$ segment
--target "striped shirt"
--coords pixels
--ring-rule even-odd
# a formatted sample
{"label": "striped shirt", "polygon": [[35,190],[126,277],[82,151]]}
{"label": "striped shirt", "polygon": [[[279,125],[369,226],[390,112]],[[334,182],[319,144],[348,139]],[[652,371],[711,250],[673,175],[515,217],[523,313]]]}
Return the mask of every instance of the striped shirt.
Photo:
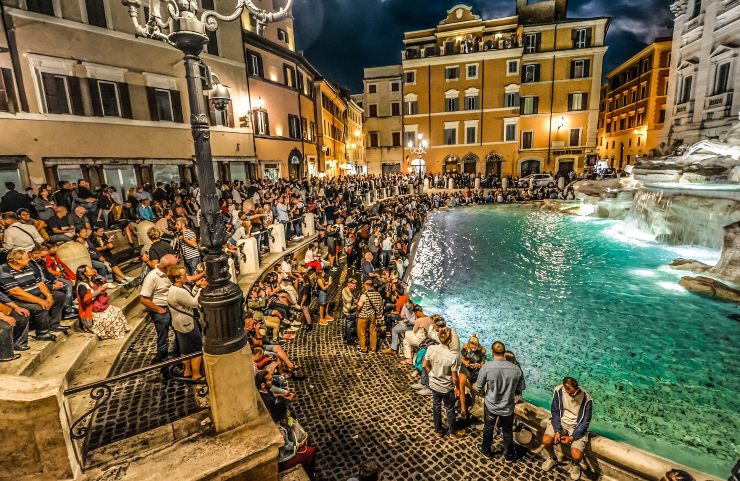
{"label": "striped shirt", "polygon": [[372,317],[381,318],[383,313],[383,300],[379,292],[373,289],[363,293],[359,300],[359,305],[360,309],[359,316],[361,318],[370,318]]}
{"label": "striped shirt", "polygon": [[30,262],[26,267],[20,270],[15,270],[7,264],[0,266],[0,288],[6,294],[13,289],[19,287],[28,293],[39,297],[43,295],[37,286],[44,281],[43,273],[36,266],[35,268]]}
{"label": "striped shirt", "polygon": [[[181,252],[184,259],[192,259],[200,257],[200,251],[198,247],[194,247],[183,241],[178,238],[175,243],[179,244],[179,247],[174,247]],[[184,229],[181,234],[184,239],[197,241],[197,237],[193,231],[189,229]]]}

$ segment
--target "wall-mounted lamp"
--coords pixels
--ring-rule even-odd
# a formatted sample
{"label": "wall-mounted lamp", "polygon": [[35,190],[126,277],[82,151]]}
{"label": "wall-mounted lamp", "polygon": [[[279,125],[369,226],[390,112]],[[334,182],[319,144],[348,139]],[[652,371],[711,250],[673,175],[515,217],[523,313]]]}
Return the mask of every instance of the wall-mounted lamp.
{"label": "wall-mounted lamp", "polygon": [[257,97],[259,98],[253,101],[253,105],[254,109],[259,110],[265,109],[264,108],[265,103],[264,100],[261,98],[263,97]]}

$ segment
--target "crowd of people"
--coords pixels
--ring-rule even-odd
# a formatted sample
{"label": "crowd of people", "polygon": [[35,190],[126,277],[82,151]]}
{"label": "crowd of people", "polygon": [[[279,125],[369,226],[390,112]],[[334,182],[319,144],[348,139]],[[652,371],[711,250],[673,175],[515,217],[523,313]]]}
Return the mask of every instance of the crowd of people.
{"label": "crowd of people", "polygon": [[[472,418],[470,409],[476,396],[483,397],[483,433],[477,449],[483,458],[494,458],[493,439],[497,429],[502,433],[504,460],[517,461],[513,432],[521,428],[513,411],[526,386],[522,367],[501,340],[493,343],[489,353],[474,333],[463,345],[455,328],[411,299],[406,279],[415,240],[429,212],[440,207],[469,204],[515,202],[544,198],[568,198],[569,193],[540,189],[503,189],[491,182],[493,190],[409,195],[388,198],[368,207],[362,202],[369,191],[386,188],[406,193],[421,180],[413,176],[387,175],[317,179],[219,183],[222,221],[230,237],[222,250],[234,256],[239,242],[277,222],[285,226],[286,239],[302,240],[302,215],[313,212],[319,234],[301,250],[285,255],[275,267],[267,271],[244,297],[244,326],[252,351],[255,386],[266,408],[285,439],[279,453],[280,470],[301,464],[313,479],[317,450],[289,407],[298,397],[294,383],[307,377],[300,365],[281,347],[302,329],[309,335],[340,318],[345,343],[363,356],[379,353],[399,358],[401,364],[417,371],[420,380],[409,388],[432,399],[433,432],[436,437],[464,437]],[[143,251],[140,300],[157,332],[155,363],[202,351],[199,305],[200,292],[207,286],[201,249],[197,242],[200,190],[197,184],[164,183],[132,189],[122,198],[113,187],[102,186],[94,193],[83,179],[74,184],[62,181],[55,191],[48,185],[22,195],[10,183],[0,203],[4,258],[0,266],[0,361],[17,360],[19,351],[28,350],[29,328],[37,340],[51,342],[69,330],[60,323],[65,318],[78,318],[79,326],[103,339],[122,337],[130,328],[122,311],[110,303],[106,290],[134,281],[118,267],[107,230],[119,227],[133,245],[143,244],[132,225],[149,220],[153,224],[146,232],[150,246]],[[566,446],[570,454],[570,479],[579,480],[593,411],[593,399],[574,377],[566,376],[553,390],[551,417],[541,441],[546,456],[541,468],[547,472],[559,464],[553,447]],[[57,254],[59,244],[78,241],[90,251],[91,263],[72,271]],[[205,380],[201,359],[193,356],[183,364],[183,375],[198,383]],[[356,479],[381,480],[381,467],[373,462],[363,464]],[[336,287],[334,271],[347,268],[346,284]],[[683,472],[672,471],[664,478],[669,481],[689,481]],[[176,340],[172,353],[167,340],[172,330]]]}

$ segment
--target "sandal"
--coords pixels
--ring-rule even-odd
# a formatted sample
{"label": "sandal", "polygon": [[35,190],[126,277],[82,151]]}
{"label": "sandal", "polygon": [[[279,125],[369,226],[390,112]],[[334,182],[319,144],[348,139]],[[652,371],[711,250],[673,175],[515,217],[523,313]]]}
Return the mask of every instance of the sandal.
{"label": "sandal", "polygon": [[20,359],[21,355],[19,354],[14,354],[12,358],[8,359],[0,359],[0,362],[9,362],[14,361]]}

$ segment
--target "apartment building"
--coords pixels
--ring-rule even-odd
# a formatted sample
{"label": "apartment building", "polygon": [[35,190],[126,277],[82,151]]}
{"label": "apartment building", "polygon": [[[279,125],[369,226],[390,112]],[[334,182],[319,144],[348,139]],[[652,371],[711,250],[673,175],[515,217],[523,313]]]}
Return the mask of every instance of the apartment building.
{"label": "apartment building", "polygon": [[424,156],[427,172],[460,172],[520,176],[535,172],[582,171],[587,163],[596,163],[597,128],[603,57],[607,49],[603,42],[611,19],[605,17],[589,18],[566,18],[566,0],[547,0],[530,4],[525,0],[517,0],[516,16],[482,20],[470,6],[459,4],[450,9],[446,18],[433,28],[405,33],[402,56],[404,113],[403,124],[404,171],[410,167],[409,141],[414,147],[422,139],[429,143],[428,151]]}
{"label": "apartment building", "polygon": [[[270,23],[262,36],[256,34],[256,18],[245,13],[243,17],[243,40],[245,52],[246,74],[255,142],[257,176],[272,178],[302,178],[323,171],[323,167],[319,167],[318,133],[315,84],[320,74],[300,53],[296,52],[292,17]],[[258,8],[273,10],[279,8],[284,2],[280,0],[260,0],[255,2]]]}
{"label": "apartment building", "polygon": [[[175,180],[192,181],[195,177],[193,146],[189,123],[189,112],[182,56],[179,51],[161,42],[136,37],[127,8],[116,1],[92,0],[82,2],[75,0],[3,0],[0,41],[0,182],[11,180],[18,185],[37,187],[43,183],[86,178],[96,185],[106,183],[122,190],[145,183]],[[211,139],[217,178],[245,179],[256,159],[250,121],[245,117],[250,108],[239,22],[223,23],[217,32],[212,33],[203,60],[230,89],[232,101],[227,112],[218,112],[209,107],[212,130]],[[234,3],[218,0],[200,0],[203,7],[226,13]]]}
{"label": "apartment building", "polygon": [[365,150],[363,133],[363,116],[364,112],[361,106],[355,101],[354,96],[346,96],[345,101],[347,105],[346,140],[346,157],[345,172],[349,174],[361,174],[367,172],[367,167],[365,161]]}
{"label": "apartment building", "polygon": [[331,177],[340,176],[346,168],[341,168],[346,164],[347,156],[346,148],[347,130],[347,115],[348,105],[342,96],[341,89],[324,78],[315,81],[317,122],[318,126],[319,156],[319,164],[318,175],[325,175]]}
{"label": "apartment building", "polygon": [[671,52],[671,37],[656,38],[656,40],[608,74],[606,83],[602,86],[597,147],[599,158],[608,160],[611,167],[620,170],[632,163],[639,157],[650,156],[653,149],[660,148],[660,136],[665,125],[668,82]]}
{"label": "apartment building", "polygon": [[670,146],[681,144],[691,144],[703,139],[719,139],[737,121],[740,110],[740,95],[733,95],[740,87],[740,67],[737,62],[740,45],[740,2],[733,0],[677,0],[670,6],[675,18],[673,34],[668,94],[666,123],[661,139]]}
{"label": "apartment building", "polygon": [[413,103],[405,104],[403,96],[403,71],[400,65],[364,68],[363,92],[362,97],[364,113],[364,134],[366,145],[366,154],[368,173],[373,174],[400,172],[404,161],[404,150],[402,145],[403,117],[404,108],[416,108]]}

